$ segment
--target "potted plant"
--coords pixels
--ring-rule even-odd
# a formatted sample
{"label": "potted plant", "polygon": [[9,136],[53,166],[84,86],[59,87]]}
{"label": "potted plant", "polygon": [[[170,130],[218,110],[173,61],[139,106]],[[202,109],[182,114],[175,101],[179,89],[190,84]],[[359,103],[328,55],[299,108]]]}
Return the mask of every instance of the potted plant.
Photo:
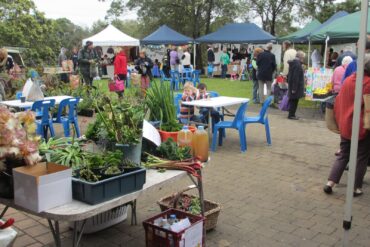
{"label": "potted plant", "polygon": [[160,121],[160,125],[159,130],[161,136],[162,142],[170,138],[174,139],[176,142],[178,133],[181,129],[181,126],[178,121],[174,101],[173,93],[171,89],[169,84],[162,83],[164,84],[153,83],[151,88],[147,92],[145,103],[146,107],[149,112],[149,121]]}
{"label": "potted plant", "polygon": [[34,112],[28,111],[22,112],[15,114],[10,112],[7,108],[0,106],[0,197],[12,198],[14,197],[13,188],[13,168],[27,165],[31,166],[37,164],[41,159],[38,152],[38,138],[35,133],[36,128]]}
{"label": "potted plant", "polygon": [[114,143],[115,147],[123,151],[125,157],[137,164],[140,164],[142,143],[142,131],[144,116],[144,111],[142,105],[134,105],[126,101],[120,101],[116,104],[114,106],[108,97],[104,97],[104,101],[106,104],[106,112],[101,112],[98,108],[98,116],[97,121],[93,124],[99,124],[97,126],[99,138],[105,140],[109,143]]}

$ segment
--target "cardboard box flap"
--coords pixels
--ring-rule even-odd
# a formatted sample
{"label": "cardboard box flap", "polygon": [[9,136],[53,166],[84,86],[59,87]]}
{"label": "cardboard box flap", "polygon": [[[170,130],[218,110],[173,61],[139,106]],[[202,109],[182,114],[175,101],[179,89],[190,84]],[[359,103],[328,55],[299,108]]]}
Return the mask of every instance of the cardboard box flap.
{"label": "cardboard box flap", "polygon": [[60,177],[61,176],[71,176],[72,174],[72,170],[68,167],[60,165],[53,163],[40,163],[33,166],[24,166],[16,168],[13,169],[13,170],[22,174],[34,177],[35,180],[37,180],[37,184],[42,183],[46,183],[51,182]]}

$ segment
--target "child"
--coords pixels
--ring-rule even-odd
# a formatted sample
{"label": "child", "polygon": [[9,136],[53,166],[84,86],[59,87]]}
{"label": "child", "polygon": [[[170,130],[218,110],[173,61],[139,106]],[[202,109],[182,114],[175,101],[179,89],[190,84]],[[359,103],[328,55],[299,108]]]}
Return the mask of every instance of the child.
{"label": "child", "polygon": [[135,64],[135,68],[139,73],[141,76],[141,89],[142,95],[144,98],[146,94],[146,90],[149,88],[150,84],[150,80],[152,79],[152,75],[151,70],[153,66],[153,64],[152,60],[148,57],[146,56],[146,52],[145,50],[141,50],[139,53],[139,58],[136,60]]}
{"label": "child", "polygon": [[[197,87],[199,92],[197,99],[205,99],[209,97],[209,96],[207,93],[207,88],[206,84],[202,83],[199,83]],[[202,116],[201,118],[202,122],[209,124],[208,123],[209,108],[201,107],[199,110],[200,115]],[[220,120],[220,113],[216,110],[213,108],[211,111],[211,116],[213,123],[218,123]]]}
{"label": "child", "polygon": [[[189,120],[192,121],[199,121],[198,117],[194,115],[194,106],[190,106],[182,104],[181,103],[180,114],[180,122],[183,124],[189,124]],[[186,82],[184,85],[184,89],[182,97],[182,102],[189,102],[195,100],[196,100],[196,88],[194,87],[192,82]]]}

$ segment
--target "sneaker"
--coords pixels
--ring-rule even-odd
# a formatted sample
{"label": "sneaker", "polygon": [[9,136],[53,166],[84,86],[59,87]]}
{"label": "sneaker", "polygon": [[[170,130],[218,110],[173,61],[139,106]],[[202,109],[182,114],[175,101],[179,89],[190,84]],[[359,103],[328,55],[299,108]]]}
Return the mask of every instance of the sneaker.
{"label": "sneaker", "polygon": [[294,117],[289,116],[288,119],[293,120],[299,120],[299,117],[293,116]]}
{"label": "sneaker", "polygon": [[323,191],[327,194],[332,194],[333,191],[331,186],[327,185],[326,184],[323,188]]}
{"label": "sneaker", "polygon": [[358,188],[353,192],[353,196],[356,197],[361,196],[363,193],[364,192],[360,189]]}

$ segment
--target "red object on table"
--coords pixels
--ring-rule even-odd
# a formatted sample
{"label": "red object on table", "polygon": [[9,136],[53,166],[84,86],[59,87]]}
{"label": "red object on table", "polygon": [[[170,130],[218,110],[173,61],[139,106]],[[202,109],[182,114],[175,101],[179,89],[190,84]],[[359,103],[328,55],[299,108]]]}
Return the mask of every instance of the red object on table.
{"label": "red object on table", "polygon": [[14,224],[15,220],[13,218],[9,218],[5,223],[0,222],[0,229],[2,230],[12,226]]}

